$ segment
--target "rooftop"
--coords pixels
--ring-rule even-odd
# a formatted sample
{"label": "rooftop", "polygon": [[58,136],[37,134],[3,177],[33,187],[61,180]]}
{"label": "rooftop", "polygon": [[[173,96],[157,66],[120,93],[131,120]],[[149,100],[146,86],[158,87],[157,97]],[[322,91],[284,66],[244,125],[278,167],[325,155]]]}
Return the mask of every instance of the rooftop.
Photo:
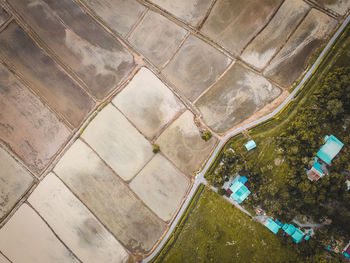
{"label": "rooftop", "polygon": [[325,137],[325,143],[320,149],[317,153],[317,156],[323,160],[323,161],[329,165],[334,158],[340,151],[344,145],[342,142],[337,139],[334,135],[330,135]]}
{"label": "rooftop", "polygon": [[245,145],[246,149],[249,151],[255,148],[256,148],[256,144],[254,140],[252,140],[248,141]]}
{"label": "rooftop", "polygon": [[250,194],[251,193],[248,188],[243,184],[246,183],[248,179],[244,176],[240,177],[241,176],[237,177],[236,177],[233,183],[230,188],[231,192],[232,190],[231,198],[238,202],[238,203],[242,203]]}
{"label": "rooftop", "polygon": [[279,230],[282,227],[279,225],[274,221],[270,218],[269,217],[267,221],[266,221],[264,225],[272,232],[275,234],[277,234]]}

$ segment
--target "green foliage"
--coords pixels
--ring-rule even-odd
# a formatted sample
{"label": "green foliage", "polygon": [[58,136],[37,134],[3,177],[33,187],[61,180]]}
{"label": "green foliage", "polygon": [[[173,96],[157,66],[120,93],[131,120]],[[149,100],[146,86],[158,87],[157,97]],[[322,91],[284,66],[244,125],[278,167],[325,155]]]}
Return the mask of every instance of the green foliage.
{"label": "green foliage", "polygon": [[201,137],[203,140],[207,141],[212,137],[212,133],[208,130],[206,130],[202,132]]}
{"label": "green foliage", "polygon": [[259,223],[253,221],[245,214],[237,209],[214,192],[209,190],[204,190],[196,206],[187,221],[182,231],[174,245],[169,251],[162,262],[175,263],[181,262],[185,263],[199,262],[262,262],[270,263],[281,262],[301,262],[301,258],[296,254],[292,248],[281,244],[278,236],[274,235],[265,227]]}
{"label": "green foliage", "polygon": [[159,152],[160,150],[160,146],[156,144],[154,144],[153,147],[153,153],[155,153],[155,154]]}

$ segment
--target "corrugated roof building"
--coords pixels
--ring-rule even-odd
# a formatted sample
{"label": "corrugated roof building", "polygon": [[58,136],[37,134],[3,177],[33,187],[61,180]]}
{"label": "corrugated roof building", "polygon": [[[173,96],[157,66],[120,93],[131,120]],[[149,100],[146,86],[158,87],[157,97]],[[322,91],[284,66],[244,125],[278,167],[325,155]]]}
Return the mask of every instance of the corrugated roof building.
{"label": "corrugated roof building", "polygon": [[344,145],[341,141],[337,139],[334,135],[330,135],[325,137],[325,143],[320,149],[317,153],[317,156],[322,160],[329,165],[334,158],[340,151]]}
{"label": "corrugated roof building", "polygon": [[245,184],[248,180],[247,177],[243,176],[237,176],[234,180],[229,190],[232,192],[231,197],[233,199],[239,203],[239,204],[243,202],[250,194],[251,193],[247,187],[246,188]]}

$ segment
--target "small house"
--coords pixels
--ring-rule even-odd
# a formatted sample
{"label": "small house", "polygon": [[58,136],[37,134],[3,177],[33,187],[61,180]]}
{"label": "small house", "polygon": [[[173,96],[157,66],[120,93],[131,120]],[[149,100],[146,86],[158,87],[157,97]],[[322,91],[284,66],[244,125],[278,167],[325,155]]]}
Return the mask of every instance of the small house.
{"label": "small house", "polygon": [[231,193],[231,198],[239,203],[239,204],[243,202],[250,194],[251,193],[245,184],[246,184],[248,180],[247,177],[238,175],[238,176],[235,177],[232,184],[228,190],[229,193]]}
{"label": "small house", "polygon": [[329,135],[331,136],[325,136],[325,143],[320,149],[317,153],[317,156],[323,161],[330,166],[331,162],[340,151],[344,145],[342,142],[337,139],[334,135]]}
{"label": "small house", "polygon": [[269,230],[275,234],[277,234],[279,230],[281,227],[281,226],[270,218],[268,218],[264,224]]}
{"label": "small house", "polygon": [[249,151],[255,148],[256,148],[256,144],[254,140],[252,140],[248,141],[245,145],[246,149]]}
{"label": "small house", "polygon": [[310,180],[315,181],[316,181],[322,177],[325,176],[325,173],[322,168],[322,164],[318,163],[320,162],[315,162],[311,169],[307,172],[307,175]]}
{"label": "small house", "polygon": [[291,224],[286,224],[288,223],[284,224],[282,228],[286,234],[292,237],[292,238],[295,243],[299,243],[303,238],[305,234],[305,233],[298,228]]}

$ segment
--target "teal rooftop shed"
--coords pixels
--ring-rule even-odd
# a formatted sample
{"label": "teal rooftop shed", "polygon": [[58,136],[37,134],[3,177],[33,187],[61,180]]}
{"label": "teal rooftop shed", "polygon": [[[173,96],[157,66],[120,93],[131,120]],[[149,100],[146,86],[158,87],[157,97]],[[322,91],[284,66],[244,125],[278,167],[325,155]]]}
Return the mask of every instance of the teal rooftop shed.
{"label": "teal rooftop shed", "polygon": [[329,165],[334,158],[340,151],[344,145],[341,141],[337,139],[334,135],[330,135],[325,137],[325,143],[320,149],[317,153],[317,156]]}
{"label": "teal rooftop shed", "polygon": [[248,179],[244,176],[240,177],[240,176],[235,178],[230,188],[231,193],[232,191],[231,198],[233,199],[239,203],[239,204],[243,202],[250,194],[251,193],[247,187],[245,185]]}
{"label": "teal rooftop shed", "polygon": [[256,144],[254,140],[252,140],[248,141],[245,145],[246,149],[249,151],[255,148],[256,148]]}
{"label": "teal rooftop shed", "polygon": [[277,234],[279,230],[282,227],[279,225],[274,221],[270,218],[269,217],[267,221],[266,221],[264,225],[272,232],[275,234]]}
{"label": "teal rooftop shed", "polygon": [[305,234],[304,232],[294,226],[295,225],[289,224],[283,224],[285,225],[281,228],[285,231],[286,234],[290,235],[295,243],[299,243],[303,238]]}

